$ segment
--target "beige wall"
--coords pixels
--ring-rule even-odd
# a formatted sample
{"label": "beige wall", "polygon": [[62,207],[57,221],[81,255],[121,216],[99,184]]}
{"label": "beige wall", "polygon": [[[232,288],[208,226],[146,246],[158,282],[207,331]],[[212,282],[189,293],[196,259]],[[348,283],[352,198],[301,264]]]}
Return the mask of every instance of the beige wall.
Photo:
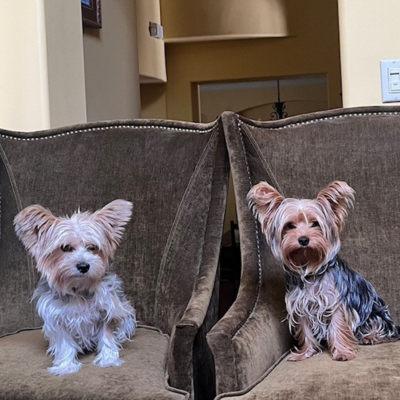
{"label": "beige wall", "polygon": [[[337,0],[284,0],[287,11],[289,36],[285,38],[276,38],[187,43],[183,44],[166,43],[167,75],[167,83],[163,85],[142,85],[142,117],[151,118],[164,118],[191,121],[194,117],[192,96],[195,91],[194,83],[254,79],[303,75],[326,75],[328,80],[328,108],[341,108],[341,83]],[[236,220],[236,216],[232,185],[230,190],[225,230],[229,230],[229,220]]]}
{"label": "beige wall", "polygon": [[81,0],[0,0],[0,128],[27,131],[45,129],[89,121],[113,119],[127,119],[140,117],[140,94],[136,35],[135,2],[131,0],[102,0],[103,29],[87,29],[82,33]]}
{"label": "beige wall", "polygon": [[56,127],[86,122],[86,101],[84,67],[83,48],[83,38],[80,0],[64,1],[66,0],[45,0],[45,14],[47,37],[46,36],[49,88],[49,99],[51,127]]}
{"label": "beige wall", "polygon": [[72,0],[67,2],[63,0],[0,0],[0,127],[5,129],[27,131],[46,129],[86,121],[82,34],[80,7],[80,0]]}
{"label": "beige wall", "polygon": [[102,30],[84,28],[84,52],[86,87],[87,113],[88,121],[94,121],[118,119],[128,119],[140,117],[140,92],[136,35],[135,2],[131,0],[102,0]]}
{"label": "beige wall", "polygon": [[[152,105],[153,96],[145,94],[142,104],[146,117],[192,120],[192,83],[214,81],[240,80],[301,75],[326,74],[328,78],[329,108],[341,107],[341,85],[337,4],[336,0],[317,1],[313,0],[285,0],[287,10],[289,37],[280,38],[239,40],[180,44],[166,44],[167,72],[167,82],[165,86],[164,99],[158,87],[157,101]],[[152,85],[142,86],[142,94],[153,91]],[[165,107],[159,107],[161,101],[165,101]],[[166,113],[160,113],[164,108]]]}
{"label": "beige wall", "polygon": [[[374,0],[339,0],[340,42],[342,65],[343,107],[371,105],[382,105],[380,74],[380,60],[400,58],[399,24],[398,17],[400,13],[400,2],[396,0],[386,0],[382,2]],[[389,105],[394,103],[384,103]]]}
{"label": "beige wall", "polygon": [[209,40],[226,40],[236,38],[275,37],[286,36],[287,32],[284,3],[280,0],[251,0],[251,3],[241,0],[161,0],[162,17],[166,42],[182,42],[189,41],[204,41],[204,36]]}

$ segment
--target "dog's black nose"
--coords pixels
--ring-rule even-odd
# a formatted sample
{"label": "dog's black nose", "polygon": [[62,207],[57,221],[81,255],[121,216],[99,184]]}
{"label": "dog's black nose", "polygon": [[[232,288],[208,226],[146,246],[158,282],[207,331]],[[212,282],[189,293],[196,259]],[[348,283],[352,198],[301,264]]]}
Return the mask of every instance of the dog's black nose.
{"label": "dog's black nose", "polygon": [[300,245],[305,247],[306,246],[308,245],[310,240],[309,239],[308,237],[304,236],[303,236],[299,238],[298,241]]}
{"label": "dog's black nose", "polygon": [[83,274],[87,273],[90,267],[91,266],[87,263],[83,262],[82,263],[78,263],[76,266],[77,270]]}

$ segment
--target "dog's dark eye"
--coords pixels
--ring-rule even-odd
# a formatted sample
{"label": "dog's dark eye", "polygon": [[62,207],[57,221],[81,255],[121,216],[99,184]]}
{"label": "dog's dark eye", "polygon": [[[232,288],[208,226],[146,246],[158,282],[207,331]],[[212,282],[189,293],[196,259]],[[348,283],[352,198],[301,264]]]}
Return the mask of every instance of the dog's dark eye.
{"label": "dog's dark eye", "polygon": [[295,229],[295,225],[291,222],[289,222],[288,224],[287,222],[286,228],[289,229]]}
{"label": "dog's dark eye", "polygon": [[64,252],[72,252],[73,250],[72,246],[68,244],[67,245],[63,245],[59,248]]}
{"label": "dog's dark eye", "polygon": [[314,227],[312,228],[316,227],[320,227],[320,225],[318,221],[313,221],[311,225],[311,227]]}
{"label": "dog's dark eye", "polygon": [[95,245],[89,245],[87,248],[87,250],[94,252],[94,251],[98,251],[98,247]]}

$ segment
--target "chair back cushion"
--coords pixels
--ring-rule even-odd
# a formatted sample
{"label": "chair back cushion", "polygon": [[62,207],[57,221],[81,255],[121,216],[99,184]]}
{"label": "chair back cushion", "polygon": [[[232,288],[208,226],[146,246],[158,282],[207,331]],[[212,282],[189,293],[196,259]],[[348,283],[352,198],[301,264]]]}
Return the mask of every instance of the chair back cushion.
{"label": "chair back cushion", "polygon": [[[155,326],[170,334],[172,328],[182,315],[191,296],[202,260],[207,228],[214,225],[217,233],[212,240],[218,240],[225,207],[224,201],[211,202],[215,193],[223,199],[228,171],[223,135],[218,122],[203,124],[163,121],[138,120],[95,123],[31,133],[0,131],[0,180],[1,202],[0,273],[0,335],[41,324],[30,299],[38,279],[34,264],[14,233],[13,218],[22,208],[32,204],[40,204],[56,215],[70,215],[78,209],[94,211],[115,199],[121,198],[133,202],[132,219],[126,227],[121,246],[116,252],[115,271],[123,280],[125,292],[136,308],[139,323]],[[219,218],[209,222],[208,217],[211,204],[216,207]],[[214,188],[215,181],[220,185],[219,191]]]}
{"label": "chair back cushion", "polygon": [[[245,155],[245,164],[236,165],[231,156],[232,170],[234,178],[239,169],[242,179],[236,187],[239,191],[238,212],[241,216],[249,216],[249,211],[244,199],[251,186],[261,181],[266,181],[287,197],[314,199],[319,191],[334,180],[344,180],[356,190],[355,208],[351,210],[341,237],[342,248],[341,256],[353,268],[370,280],[387,303],[396,322],[400,323],[400,277],[398,273],[399,263],[400,197],[400,109],[391,107],[370,107],[364,108],[334,110],[309,114],[278,121],[259,122],[239,117],[236,122],[237,130],[236,145],[241,147]],[[278,266],[266,244],[264,236],[258,231],[264,279],[271,279],[268,274],[275,273]],[[228,142],[228,148],[233,144]]]}

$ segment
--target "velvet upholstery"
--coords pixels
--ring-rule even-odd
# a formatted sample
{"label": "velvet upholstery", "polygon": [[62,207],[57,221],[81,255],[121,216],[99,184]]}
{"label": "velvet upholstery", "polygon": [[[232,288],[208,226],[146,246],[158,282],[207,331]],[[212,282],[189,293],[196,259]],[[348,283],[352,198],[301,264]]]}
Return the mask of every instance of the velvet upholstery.
{"label": "velvet upholstery", "polygon": [[[0,176],[1,208],[0,265],[0,336],[23,329],[41,326],[41,322],[30,299],[38,279],[33,260],[28,255],[14,233],[13,218],[24,206],[39,203],[57,215],[69,215],[77,209],[93,211],[118,198],[132,201],[134,206],[132,220],[127,226],[121,245],[116,254],[115,270],[123,280],[124,290],[136,309],[139,323],[155,327],[170,338],[166,350],[166,373],[169,377],[171,386],[194,395],[193,380],[199,389],[206,386],[214,391],[212,365],[207,365],[206,374],[201,374],[197,366],[193,377],[193,359],[199,359],[198,349],[204,348],[205,334],[204,322],[209,329],[216,321],[216,278],[226,200],[229,168],[224,138],[220,120],[210,124],[200,124],[166,121],[137,120],[93,123],[32,133],[0,131]],[[201,379],[212,380],[205,386]],[[4,341],[10,338],[0,339],[0,350]],[[0,399],[3,393],[0,380]],[[14,399],[10,393],[6,399]]]}
{"label": "velvet upholstery", "polygon": [[355,359],[350,362],[333,362],[330,356],[327,352],[309,359],[301,363],[287,362],[285,358],[269,371],[261,377],[251,390],[246,389],[240,393],[223,394],[217,399],[244,400],[303,400],[307,399],[350,400],[358,399],[369,400],[394,400],[399,398],[400,343],[397,342],[375,346],[363,346]]}
{"label": "velvet upholstery", "polygon": [[165,366],[168,349],[169,337],[154,328],[140,327],[131,341],[124,344],[121,354],[124,364],[119,368],[100,368],[91,364],[94,358],[93,354],[80,356],[80,361],[83,365],[79,373],[58,377],[48,373],[46,368],[51,367],[51,358],[46,355],[47,343],[40,330],[26,331],[2,338],[0,344],[0,354],[1,398],[8,399],[33,399],[50,400],[56,399],[77,400],[128,399],[152,400],[161,399],[180,400],[189,398],[189,394],[185,391],[169,388],[165,381]]}
{"label": "velvet upholstery", "polygon": [[[268,122],[254,121],[240,117],[232,112],[222,115],[235,190],[242,255],[242,274],[238,297],[228,312],[206,336],[215,360],[218,398],[230,397],[248,399],[281,399],[398,398],[400,387],[395,358],[400,349],[400,343],[359,348],[358,359],[343,364],[331,360],[328,354],[298,363],[288,363],[282,359],[293,344],[285,321],[284,278],[282,269],[274,259],[257,222],[248,208],[246,196],[251,186],[263,180],[271,184],[287,197],[314,198],[318,191],[334,180],[344,180],[356,190],[355,209],[351,211],[342,235],[341,257],[369,280],[388,304],[395,322],[400,324],[400,276],[398,272],[400,215],[400,190],[398,166],[400,162],[400,109],[395,107],[369,107],[363,108],[333,110]],[[379,389],[368,391],[373,382],[380,387],[387,383],[390,387],[378,395]]]}

